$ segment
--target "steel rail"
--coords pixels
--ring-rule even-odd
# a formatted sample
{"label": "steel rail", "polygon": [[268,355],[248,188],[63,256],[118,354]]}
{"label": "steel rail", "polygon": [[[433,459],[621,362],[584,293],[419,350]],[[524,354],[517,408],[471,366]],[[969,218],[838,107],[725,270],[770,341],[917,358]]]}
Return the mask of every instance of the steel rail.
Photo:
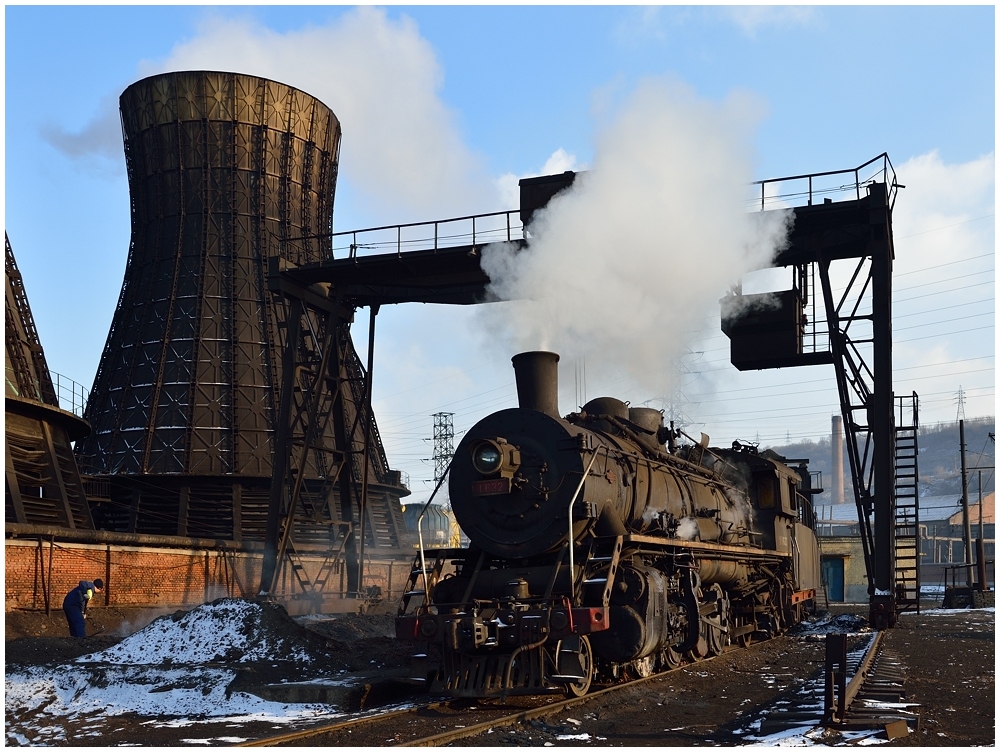
{"label": "steel rail", "polygon": [[872,665],[879,653],[883,639],[887,632],[886,630],[880,630],[872,641],[865,655],[858,665],[857,669],[848,684],[838,710],[834,715],[834,720],[844,720],[852,703],[870,675]]}
{"label": "steel rail", "polygon": [[396,709],[380,713],[376,712],[361,716],[355,716],[346,720],[324,725],[311,727],[297,731],[243,742],[233,745],[237,747],[260,747],[271,746],[296,741],[362,724],[383,720],[394,717],[413,713],[421,710],[437,708],[446,704],[445,702],[436,702],[427,704]]}
{"label": "steel rail", "polygon": [[[523,721],[530,720],[582,704],[592,699],[658,679],[686,668],[706,663],[720,656],[707,656],[707,657],[670,669],[611,686],[580,696],[557,701],[502,717],[422,738],[392,745],[400,747],[426,747],[437,746],[472,736],[498,726],[506,726]],[[718,655],[724,655],[733,650],[740,649],[735,646],[731,646]]]}
{"label": "steel rail", "polygon": [[[507,715],[444,732],[397,743],[389,746],[432,747],[470,737],[493,728],[511,725],[523,721],[537,718],[585,703],[590,700],[664,677],[681,670],[701,665],[734,651],[744,649],[733,643],[717,655],[711,655],[682,664],[676,667],[599,689],[580,696],[555,701]],[[446,706],[457,698],[450,698],[440,701],[361,716],[355,716],[346,720],[300,730],[295,732],[243,742],[233,746],[250,747],[272,746],[336,732],[350,727]],[[856,678],[867,673],[877,649],[873,648],[860,664],[851,685],[851,699],[857,694],[862,684],[855,685]]]}
{"label": "steel rail", "polygon": [[[696,665],[701,665],[720,656],[708,656],[691,663],[686,663],[678,667],[607,687],[581,696],[557,701],[453,730],[398,743],[390,746],[435,746],[459,739],[468,737],[497,726],[505,726],[539,717],[581,704],[588,700],[641,684]],[[247,741],[232,746],[240,747],[259,747],[272,746],[301,740],[346,729],[350,727],[446,706],[456,698],[445,700],[361,716],[356,716],[343,721],[308,728],[293,732]],[[729,646],[721,655],[740,648]]]}

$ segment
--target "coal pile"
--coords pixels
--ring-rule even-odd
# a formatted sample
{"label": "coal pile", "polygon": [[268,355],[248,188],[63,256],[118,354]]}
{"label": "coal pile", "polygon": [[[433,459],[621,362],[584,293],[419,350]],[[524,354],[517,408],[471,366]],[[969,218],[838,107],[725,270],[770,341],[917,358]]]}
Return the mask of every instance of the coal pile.
{"label": "coal pile", "polygon": [[282,606],[236,599],[220,599],[190,611],[181,611],[157,619],[143,629],[105,650],[78,658],[76,662],[139,665],[185,665],[215,663],[241,663],[265,661],[299,664],[308,664],[330,657],[329,644],[294,622]]}
{"label": "coal pile", "polygon": [[[229,598],[160,617],[122,640],[106,635],[73,641],[69,638],[20,638],[90,645],[100,650],[71,657],[20,650],[21,664],[7,664],[5,675],[5,739],[7,746],[133,743],[138,725],[147,744],[206,743],[235,743],[242,738],[233,728],[256,732],[337,717],[353,709],[337,703],[289,701],[273,687],[300,682],[347,687],[342,696],[352,697],[350,687],[370,683],[372,674],[404,673],[409,651],[393,639],[393,617],[350,614],[332,618],[295,620],[279,605]],[[199,739],[189,739],[192,727],[200,730]]]}

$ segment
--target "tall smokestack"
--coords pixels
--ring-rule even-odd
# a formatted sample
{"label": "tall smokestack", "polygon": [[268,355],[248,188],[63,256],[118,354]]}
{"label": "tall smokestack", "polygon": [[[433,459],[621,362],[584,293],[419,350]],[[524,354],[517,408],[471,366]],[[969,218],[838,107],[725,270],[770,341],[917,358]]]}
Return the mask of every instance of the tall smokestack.
{"label": "tall smokestack", "polygon": [[832,438],[831,442],[832,452],[832,487],[831,496],[833,504],[844,504],[843,448],[843,436],[842,417],[838,415],[832,415]]}
{"label": "tall smokestack", "polygon": [[558,401],[558,368],[559,354],[543,351],[533,351],[517,354],[512,359],[520,408],[537,410],[555,418],[559,418]]}

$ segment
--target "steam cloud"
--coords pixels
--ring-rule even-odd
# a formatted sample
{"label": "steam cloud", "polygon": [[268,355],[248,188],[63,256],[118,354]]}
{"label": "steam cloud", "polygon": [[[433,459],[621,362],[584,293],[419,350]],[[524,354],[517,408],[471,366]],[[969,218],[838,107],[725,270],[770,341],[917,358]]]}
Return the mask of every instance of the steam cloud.
{"label": "steam cloud", "polygon": [[675,535],[680,539],[692,541],[698,537],[700,531],[696,520],[692,517],[683,517],[680,521]]}
{"label": "steam cloud", "polygon": [[752,178],[752,134],[762,108],[750,95],[733,94],[720,104],[699,99],[681,83],[659,79],[643,82],[597,143],[593,171],[578,175],[573,187],[555,197],[532,221],[530,247],[520,254],[508,245],[486,250],[482,264],[492,280],[491,292],[508,303],[482,309],[490,337],[505,336],[512,352],[537,349],[555,350],[565,359],[587,357],[587,369],[606,377],[620,376],[623,369],[641,385],[655,391],[668,387],[672,364],[683,352],[691,331],[702,325],[728,287],[748,271],[765,267],[785,243],[790,213],[750,214],[748,202]]}

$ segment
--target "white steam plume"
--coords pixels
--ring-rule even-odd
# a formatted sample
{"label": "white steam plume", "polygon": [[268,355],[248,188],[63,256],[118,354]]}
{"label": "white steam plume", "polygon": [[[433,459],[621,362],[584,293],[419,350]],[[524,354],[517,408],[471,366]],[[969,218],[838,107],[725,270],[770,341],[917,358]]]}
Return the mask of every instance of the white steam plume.
{"label": "white steam plume", "polygon": [[518,254],[506,246],[484,251],[483,266],[492,279],[492,292],[509,303],[483,308],[489,337],[504,336],[512,351],[543,349],[558,351],[565,359],[587,357],[588,368],[615,377],[625,371],[643,386],[656,391],[670,386],[671,363],[683,353],[687,338],[719,304],[720,296],[747,271],[766,266],[786,241],[788,214],[776,212],[749,214],[753,131],[762,109],[750,95],[733,94],[720,104],[698,99],[690,89],[677,82],[658,79],[641,83],[616,121],[602,135],[596,147],[593,171],[578,175],[572,189],[559,194],[532,222],[529,249]]}

